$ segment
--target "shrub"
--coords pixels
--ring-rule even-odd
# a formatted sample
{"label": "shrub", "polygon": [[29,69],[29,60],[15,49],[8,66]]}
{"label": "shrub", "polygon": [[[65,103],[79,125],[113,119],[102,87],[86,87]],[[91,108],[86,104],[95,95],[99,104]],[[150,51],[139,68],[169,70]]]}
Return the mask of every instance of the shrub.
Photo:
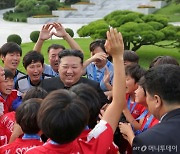
{"label": "shrub", "polygon": [[9,17],[9,21],[13,21],[13,17]]}
{"label": "shrub", "polygon": [[48,6],[49,6],[50,11],[54,10],[58,10],[57,9],[59,6],[59,2],[56,0],[45,0],[44,3],[45,4]]}
{"label": "shrub", "polygon": [[22,41],[21,37],[19,35],[15,34],[12,34],[8,36],[7,41],[8,42],[14,42],[18,44],[19,45],[21,45]]}
{"label": "shrub", "polygon": [[38,39],[40,31],[33,31],[32,33],[31,31],[30,38],[32,41],[32,42],[36,43]]}
{"label": "shrub", "polygon": [[74,37],[74,33],[72,29],[70,28],[65,28],[66,32],[72,37]]}
{"label": "shrub", "polygon": [[21,21],[22,22],[27,22],[27,19],[26,18],[22,18]]}

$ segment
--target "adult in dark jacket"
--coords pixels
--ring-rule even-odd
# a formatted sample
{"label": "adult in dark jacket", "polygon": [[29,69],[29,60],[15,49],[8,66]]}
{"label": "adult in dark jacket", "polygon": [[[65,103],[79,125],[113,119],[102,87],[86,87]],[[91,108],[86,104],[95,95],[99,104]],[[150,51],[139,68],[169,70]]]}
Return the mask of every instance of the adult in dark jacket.
{"label": "adult in dark jacket", "polygon": [[148,105],[149,110],[156,118],[160,120],[160,123],[148,130],[135,137],[133,141],[133,154],[157,154],[161,153],[166,154],[171,154],[180,153],[180,124],[180,67],[175,65],[169,64],[164,64],[166,65],[161,65],[150,69],[145,75],[145,88],[147,96],[146,100]]}
{"label": "adult in dark jacket", "polygon": [[84,57],[81,51],[77,50],[63,50],[63,51],[59,53],[59,62],[60,60],[59,68],[59,72],[60,76],[59,77],[55,77],[50,79],[46,79],[42,81],[40,86],[45,89],[48,93],[54,90],[61,89],[68,89],[72,86],[81,83],[85,83],[93,87],[98,93],[100,97],[100,101],[102,106],[106,103],[108,103],[108,102],[107,98],[101,89],[99,83],[95,81],[82,77],[83,65],[83,59]]}

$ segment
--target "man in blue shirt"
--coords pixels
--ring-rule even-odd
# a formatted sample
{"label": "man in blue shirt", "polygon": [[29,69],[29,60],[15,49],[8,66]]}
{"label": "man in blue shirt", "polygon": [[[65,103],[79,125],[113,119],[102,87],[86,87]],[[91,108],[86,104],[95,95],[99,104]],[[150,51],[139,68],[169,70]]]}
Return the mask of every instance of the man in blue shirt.
{"label": "man in blue shirt", "polygon": [[[74,40],[66,31],[63,26],[59,23],[49,23],[44,25],[43,25],[42,29],[41,29],[39,37],[37,42],[35,45],[33,50],[40,52],[41,52],[42,44],[43,46],[44,41],[49,39],[50,38],[54,35],[57,37],[62,38],[67,41],[67,42],[70,46],[73,49],[77,49],[81,51],[83,50],[80,47]],[[54,76],[59,76],[58,68],[59,64],[59,58],[58,56],[59,52],[60,52],[65,49],[65,47],[61,45],[57,44],[51,44],[53,45],[49,46],[48,50],[49,62],[49,66],[48,64],[44,64],[44,71],[43,73]],[[55,31],[53,29],[54,27]]]}
{"label": "man in blue shirt", "polygon": [[112,86],[113,76],[114,72],[113,65],[109,59],[108,61],[108,54],[107,54],[104,46],[105,42],[105,40],[94,40],[90,45],[90,47],[91,57],[85,61],[83,65],[84,69],[83,75],[84,74],[86,74],[88,79],[94,80],[100,83],[100,86],[103,91],[108,91],[112,90]]}

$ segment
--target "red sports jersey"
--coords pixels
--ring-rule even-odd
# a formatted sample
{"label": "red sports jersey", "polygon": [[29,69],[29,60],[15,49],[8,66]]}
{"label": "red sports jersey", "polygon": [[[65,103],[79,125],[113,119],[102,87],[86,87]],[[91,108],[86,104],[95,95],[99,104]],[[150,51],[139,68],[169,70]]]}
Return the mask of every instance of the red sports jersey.
{"label": "red sports jersey", "polygon": [[12,111],[12,103],[17,97],[17,90],[12,90],[11,94],[8,95],[6,99],[6,101],[1,95],[0,98],[0,103],[3,103],[4,110],[3,113],[4,114]]}
{"label": "red sports jersey", "polygon": [[40,140],[34,139],[25,139],[17,138],[15,141],[10,144],[2,146],[1,148],[0,146],[0,153],[3,154],[23,154],[29,149],[35,146],[38,146],[43,144]]}
{"label": "red sports jersey", "polygon": [[12,108],[12,103],[17,97],[17,90],[13,89],[10,95],[7,96],[6,103],[8,107],[8,112],[13,111]]}
{"label": "red sports jersey", "polygon": [[[145,126],[146,125],[148,120],[152,114],[148,113],[144,118],[143,122],[141,126],[141,130],[143,130]],[[158,121],[154,116],[152,119],[152,121],[151,119],[149,126],[148,124],[148,128],[150,128],[159,123],[159,119]]]}
{"label": "red sports jersey", "polygon": [[10,112],[5,114],[0,117],[0,146],[5,145],[8,143],[13,130],[13,128],[15,121],[15,112],[13,111],[14,112]]}
{"label": "red sports jersey", "polygon": [[[130,99],[128,98],[130,98],[129,94],[126,94],[127,105],[129,106],[128,109],[130,110],[131,114],[134,118],[135,120],[137,118],[144,112],[145,108],[144,106],[138,103],[137,103],[130,101]],[[131,106],[128,105],[129,103],[130,105]]]}
{"label": "red sports jersey", "polygon": [[102,120],[101,120],[99,124],[95,125],[97,126],[87,134],[88,133],[82,133],[80,137],[72,142],[68,144],[58,145],[53,144],[50,142],[47,143],[42,146],[39,146],[31,149],[26,152],[28,154],[45,154],[43,153],[54,154],[64,153],[73,154],[82,154],[80,153],[87,154],[92,154],[96,153],[99,154],[103,154],[108,152],[109,147],[111,147],[113,140],[113,132],[111,126],[106,122]]}

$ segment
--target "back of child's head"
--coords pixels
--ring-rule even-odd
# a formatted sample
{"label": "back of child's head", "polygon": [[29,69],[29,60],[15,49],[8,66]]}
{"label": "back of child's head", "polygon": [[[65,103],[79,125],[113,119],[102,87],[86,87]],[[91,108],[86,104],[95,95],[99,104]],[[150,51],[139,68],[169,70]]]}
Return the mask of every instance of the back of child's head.
{"label": "back of child's head", "polygon": [[145,71],[139,64],[133,64],[126,66],[125,69],[126,76],[129,76],[135,80],[135,82],[136,84],[143,75],[144,75]]}
{"label": "back of child's head", "polygon": [[40,62],[42,65],[43,67],[44,62],[44,58],[42,54],[36,51],[29,51],[23,58],[23,65],[26,70],[27,66],[33,63]]}
{"label": "back of child's head", "polygon": [[48,94],[47,91],[40,87],[32,87],[27,91],[22,99],[22,101],[25,101],[31,98],[39,98],[44,99],[47,95]]}
{"label": "back of child's head", "polygon": [[125,50],[124,52],[123,59],[124,57],[124,62],[128,64],[131,63],[129,64],[133,63],[137,63],[137,65],[139,61],[139,57],[136,53],[136,52],[129,50]]}
{"label": "back of child's head", "polygon": [[78,95],[81,100],[82,98],[82,102],[86,104],[89,110],[89,114],[90,116],[88,124],[89,127],[92,128],[95,126],[99,112],[100,112],[101,106],[100,99],[98,94],[94,88],[86,84],[82,83],[80,84],[78,84],[72,87],[71,87],[70,91],[74,92],[74,94],[75,92],[77,96]]}
{"label": "back of child's head", "polygon": [[15,52],[20,54],[21,57],[22,55],[22,50],[20,46],[16,43],[12,42],[7,42],[9,43],[5,43],[0,49],[0,55],[5,57],[8,53],[14,53]]}
{"label": "back of child's head", "polygon": [[37,117],[38,111],[40,107],[41,101],[43,100],[36,98],[32,98],[28,100],[27,100],[24,102],[17,108],[15,118],[16,116],[16,121],[21,127],[23,132],[27,134],[36,134],[40,131],[37,121]]}
{"label": "back of child's head", "polygon": [[68,143],[72,141],[78,137],[84,129],[87,124],[88,124],[89,114],[87,106],[83,103],[82,102],[77,95],[73,92],[68,91],[63,89],[59,89],[52,92],[44,99],[41,105],[38,115],[38,123],[40,127],[44,134],[52,140],[60,144],[63,144]]}
{"label": "back of child's head", "polygon": [[14,79],[14,76],[12,72],[8,69],[4,69],[4,71],[5,79],[9,78],[10,79]]}
{"label": "back of child's head", "polygon": [[179,64],[177,60],[173,57],[169,56],[159,56],[155,58],[154,58],[152,62],[150,64],[149,68],[155,67],[159,65],[168,64],[173,64],[179,66]]}

